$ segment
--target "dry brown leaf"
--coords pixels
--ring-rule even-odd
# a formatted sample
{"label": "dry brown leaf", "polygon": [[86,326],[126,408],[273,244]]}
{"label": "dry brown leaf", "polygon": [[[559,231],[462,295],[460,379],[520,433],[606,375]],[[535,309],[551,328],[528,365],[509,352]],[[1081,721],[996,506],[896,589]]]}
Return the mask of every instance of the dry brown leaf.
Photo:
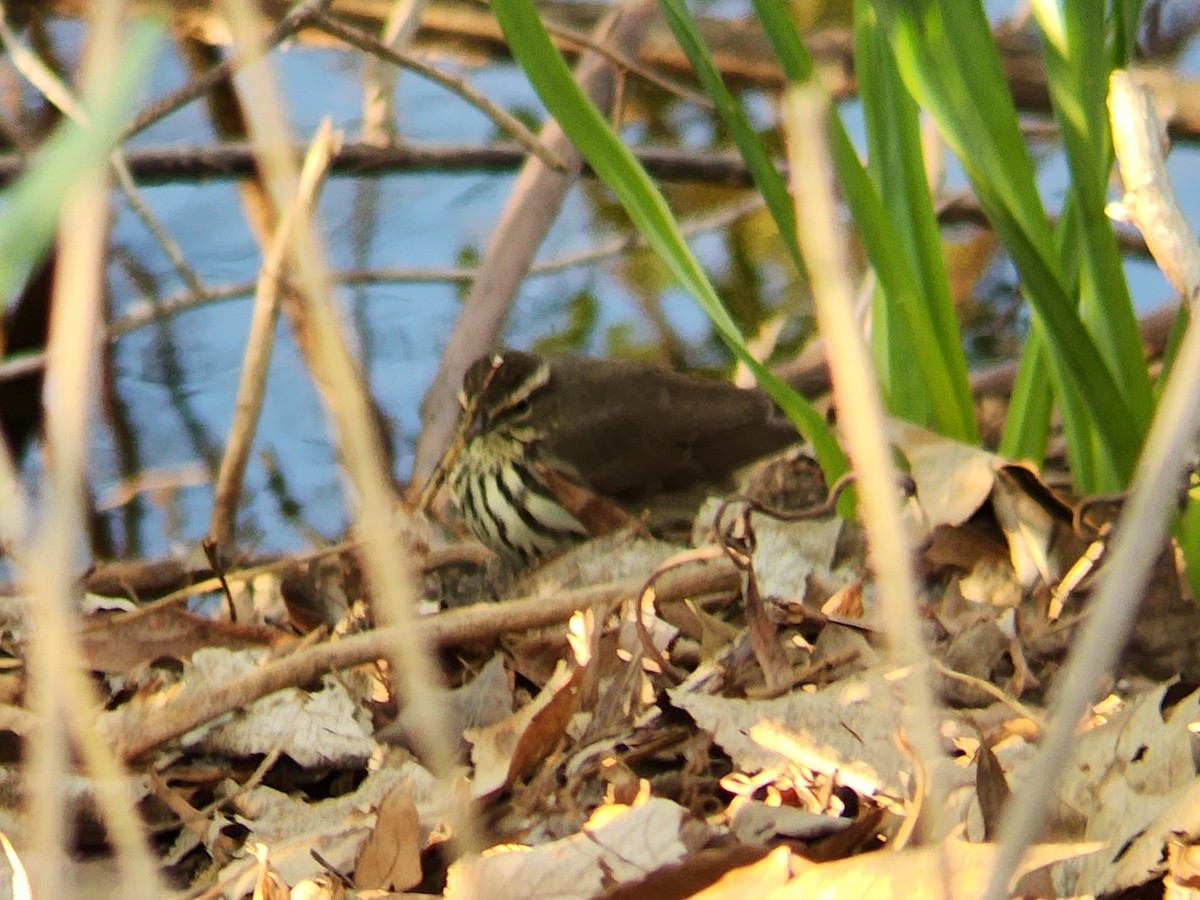
{"label": "dry brown leaf", "polygon": [[582,669],[561,662],[549,682],[532,702],[505,719],[489,727],[465,730],[464,736],[472,745],[471,755],[475,768],[471,791],[472,797],[477,799],[489,796],[527,774],[552,751],[561,739],[577,706]]}
{"label": "dry brown leaf", "polygon": [[856,580],[838,589],[821,605],[821,612],[827,616],[845,619],[860,619],[863,615],[863,585],[861,580]]}
{"label": "dry brown leaf", "polygon": [[[496,724],[512,713],[514,703],[512,677],[505,665],[504,656],[497,654],[491,658],[468,684],[444,693],[441,698],[443,720],[447,734],[459,735],[468,729],[485,727]],[[396,720],[378,731],[376,738],[382,742],[410,743],[410,723],[412,716],[404,709]]]}
{"label": "dry brown leaf", "polygon": [[[642,879],[607,889],[597,900],[643,900],[647,898],[676,898],[709,896],[703,892],[738,870],[747,870],[769,855],[765,849],[721,842],[716,846],[702,849],[688,855],[682,862],[657,869]],[[745,877],[749,881],[766,878],[759,890],[777,885],[788,877],[786,870],[781,877],[771,874],[769,870],[761,872],[748,872]],[[784,864],[788,854],[785,847]]]}
{"label": "dry brown leaf", "polygon": [[[409,761],[400,765],[386,766],[370,773],[354,792],[314,804],[262,785],[245,792],[236,793],[226,802],[235,821],[252,831],[252,840],[269,845],[271,863],[288,884],[296,884],[323,871],[309,851],[315,850],[338,871],[348,872],[352,870],[360,848],[375,824],[374,810],[378,808],[384,797],[405,780],[411,781],[415,805],[419,813],[422,835],[448,829],[449,813],[440,805],[444,800],[432,776],[415,762]],[[252,888],[255,872],[253,859],[241,858],[222,868],[220,878],[229,884],[228,893],[235,897]]]}
{"label": "dry brown leaf", "polygon": [[[947,669],[970,676],[991,685],[995,671],[1009,653],[1010,640],[992,619],[976,622],[955,635],[940,653],[941,661]],[[945,703],[957,707],[984,707],[990,705],[995,699],[991,693],[963,681],[939,676],[935,684]]]}
{"label": "dry brown leaf", "polygon": [[[826,670],[826,677],[821,680],[839,680],[851,673],[859,673],[879,665],[882,656],[860,629],[832,622],[821,630],[814,645],[809,664],[811,668]],[[832,676],[834,672],[838,673],[837,677]]]}
{"label": "dry brown leaf", "polygon": [[79,635],[87,667],[100,672],[127,672],[137,665],[165,657],[187,660],[200,648],[215,647],[235,650],[295,644],[296,638],[274,628],[259,625],[230,623],[199,616],[177,606],[168,606],[134,613],[99,614],[88,619]]}
{"label": "dry brown leaf", "polygon": [[1013,576],[1007,543],[997,529],[969,521],[960,525],[934,526],[921,551],[921,557],[925,565],[934,568],[948,567],[968,572],[974,571],[985,565],[990,568],[998,568],[1002,563],[1010,581]]}
{"label": "dry brown leaf", "polygon": [[257,863],[257,878],[252,896],[254,900],[290,900],[290,888],[270,863],[268,847],[258,843],[253,850]]}
{"label": "dry brown leaf", "polygon": [[354,881],[356,888],[365,889],[406,890],[422,880],[421,853],[422,846],[419,823],[419,815],[413,799],[412,780],[404,780],[389,792],[380,803],[374,827],[360,849],[355,866]]}
{"label": "dry brown leaf", "polygon": [[288,566],[278,578],[278,594],[290,621],[301,632],[306,633],[322,626],[332,627],[346,616],[352,604],[352,598],[362,595],[362,578],[360,565],[355,554],[347,553],[320,557]]}
{"label": "dry brown leaf", "polygon": [[985,839],[992,841],[997,836],[1002,811],[1011,794],[1003,769],[990,745],[984,742],[976,756],[977,766],[976,793],[983,818]]}

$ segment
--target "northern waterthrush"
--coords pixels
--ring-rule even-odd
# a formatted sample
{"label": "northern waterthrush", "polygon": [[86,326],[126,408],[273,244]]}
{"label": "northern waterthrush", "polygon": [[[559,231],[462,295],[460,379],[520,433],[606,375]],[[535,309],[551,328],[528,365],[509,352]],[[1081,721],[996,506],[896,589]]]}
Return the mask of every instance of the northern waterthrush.
{"label": "northern waterthrush", "polygon": [[[473,535],[498,553],[527,562],[630,521],[644,521],[652,532],[686,531],[698,505],[708,493],[729,489],[734,471],[799,439],[795,430],[764,392],[674,372],[648,363],[580,358],[545,358],[514,350],[476,360],[463,379],[463,419],[455,443],[442,463],[453,500]],[[439,487],[435,476],[426,495]]]}

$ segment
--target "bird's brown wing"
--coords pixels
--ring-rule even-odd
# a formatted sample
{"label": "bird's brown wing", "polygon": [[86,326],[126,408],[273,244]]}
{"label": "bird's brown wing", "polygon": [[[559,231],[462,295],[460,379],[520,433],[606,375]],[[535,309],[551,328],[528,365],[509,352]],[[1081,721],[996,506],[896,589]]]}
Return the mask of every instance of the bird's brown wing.
{"label": "bird's brown wing", "polygon": [[584,482],[601,494],[627,499],[687,487],[697,482],[722,483],[735,469],[799,440],[796,431],[761,390],[746,391],[723,382],[675,373],[649,364],[614,363],[606,360],[574,360],[575,366],[552,368],[553,424],[543,441],[544,458],[563,461]]}

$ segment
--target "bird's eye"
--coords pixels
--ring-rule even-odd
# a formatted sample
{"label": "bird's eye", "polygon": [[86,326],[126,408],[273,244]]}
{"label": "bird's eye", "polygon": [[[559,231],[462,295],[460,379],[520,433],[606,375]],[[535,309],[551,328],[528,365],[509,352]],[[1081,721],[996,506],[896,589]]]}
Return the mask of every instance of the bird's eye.
{"label": "bird's eye", "polygon": [[529,399],[523,399],[512,407],[512,414],[517,417],[523,417],[529,414],[531,407]]}

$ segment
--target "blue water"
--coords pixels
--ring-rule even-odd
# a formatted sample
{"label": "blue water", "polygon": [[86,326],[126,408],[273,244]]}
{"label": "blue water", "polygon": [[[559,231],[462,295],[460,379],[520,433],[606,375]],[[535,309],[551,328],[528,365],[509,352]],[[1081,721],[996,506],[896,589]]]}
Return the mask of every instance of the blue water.
{"label": "blue water", "polygon": [[[179,403],[168,388],[159,348],[168,339],[184,375],[180,392],[188,409],[219,449],[228,430],[250,313],[250,299],[245,298],[198,308],[123,336],[116,346],[117,388],[132,412],[143,469],[171,469],[194,464],[199,457],[184,428]],[[511,186],[512,175],[418,175],[387,176],[365,184],[377,197],[379,212],[362,259],[356,247],[356,184],[338,177],[328,181],[320,206],[320,223],[330,266],[337,270],[355,267],[453,266],[462,247],[482,248]],[[373,393],[392,422],[398,452],[397,475],[403,477],[411,464],[411,447],[420,426],[418,405],[433,375],[446,336],[460,309],[454,285],[402,283],[340,289],[347,329],[364,353]],[[306,522],[331,538],[345,526],[341,484],[321,406],[283,324],[272,365],[257,443],[277,454],[290,494],[301,502]],[[144,197],[206,285],[253,281],[260,261],[233,183],[214,182],[146,187]],[[566,299],[586,288],[599,299],[599,320],[586,349],[603,353],[609,329],[623,329],[637,342],[653,338],[635,303],[628,295],[617,260],[526,281],[504,336],[510,345],[527,346],[567,325]],[[359,53],[297,47],[272,58],[297,140],[305,141],[326,115],[353,137],[360,119]],[[485,141],[493,135],[492,124],[476,111],[417,77],[405,73],[400,80],[400,129],[413,141]],[[211,493],[203,486],[182,488],[169,500],[140,499],[147,513],[140,526],[140,551],[154,556],[189,544],[204,535]],[[245,545],[260,550],[301,548],[306,541],[283,521],[266,486],[266,473],[255,457],[249,467],[240,522]],[[156,280],[159,296],[175,295],[183,286],[157,247],[123,202],[117,204],[113,241],[134,255]],[[576,188],[542,248],[542,259],[586,248],[605,235],[593,225],[589,200]],[[197,102],[155,125],[135,140],[135,145],[204,144],[213,140],[202,105]],[[459,70],[501,105],[541,110],[523,77],[508,65]],[[662,305],[679,335],[698,346],[709,337],[707,321],[683,292],[668,290]],[[1200,224],[1200,193],[1186,188],[1197,183],[1197,153],[1177,148],[1170,165],[1189,219]],[[121,477],[108,427],[97,423],[91,478],[101,495]],[[1128,266],[1131,288],[1142,309],[1167,300],[1170,293],[1154,266],[1136,261]],[[145,301],[114,264],[109,278],[116,315]],[[169,53],[160,60],[151,80],[153,97],[183,82],[185,75]],[[717,272],[726,266],[721,238],[711,234],[693,241],[703,262]],[[1043,165],[1043,186],[1051,197],[1062,180],[1054,158]],[[683,130],[698,145],[709,138],[700,125]],[[770,104],[760,99],[753,111],[764,122],[772,115]],[[852,134],[862,131],[852,106],[845,111]],[[964,186],[961,172],[951,168],[950,187]],[[1195,70],[1195,52],[1184,63]]]}

